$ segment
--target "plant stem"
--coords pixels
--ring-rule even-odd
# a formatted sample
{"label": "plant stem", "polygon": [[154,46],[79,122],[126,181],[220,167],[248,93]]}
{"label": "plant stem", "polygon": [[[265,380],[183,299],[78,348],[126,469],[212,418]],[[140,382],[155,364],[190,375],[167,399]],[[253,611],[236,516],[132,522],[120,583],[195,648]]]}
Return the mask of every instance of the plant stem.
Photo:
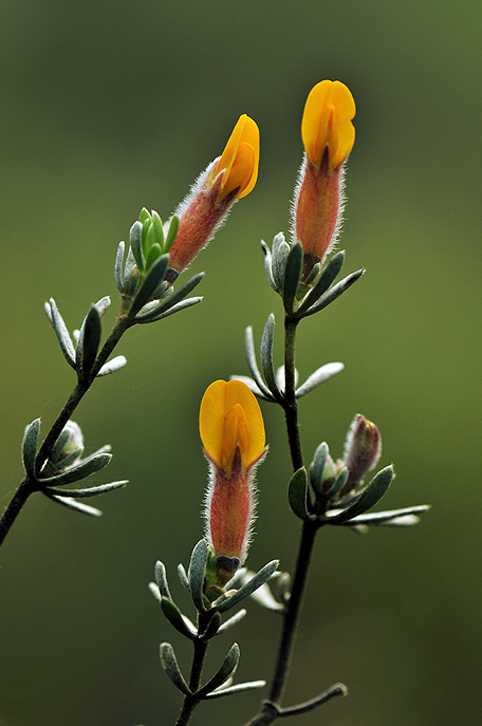
{"label": "plant stem", "polygon": [[[122,313],[117,319],[105,343],[97,357],[90,376],[85,380],[79,380],[57,417],[39,449],[36,458],[36,471],[38,476],[51,453],[54,446],[61,432],[80,402],[91,386],[97,374],[109,357],[123,334],[134,322]],[[0,521],[0,547],[21,510],[30,495],[41,488],[38,483],[25,478],[18,487],[10,502],[7,506]]]}
{"label": "plant stem", "polygon": [[[316,534],[318,527],[315,521],[308,519],[303,522],[300,542],[291,593],[284,616],[283,627],[269,700],[265,702],[259,712],[246,726],[267,726],[280,715],[279,703],[282,697],[287,681],[295,637]],[[295,472],[303,467],[303,457],[299,432],[297,401],[295,395],[295,357],[296,335],[298,320],[285,316],[285,396],[284,407],[288,438],[293,468]]]}
{"label": "plant stem", "polygon": [[194,652],[190,678],[189,687],[193,695],[185,697],[181,711],[175,726],[187,726],[190,720],[193,711],[200,701],[195,696],[195,692],[199,689],[208,642],[198,637],[194,642]]}
{"label": "plant stem", "polygon": [[20,511],[30,495],[35,489],[29,479],[24,479],[20,484],[10,502],[7,506],[0,521],[0,547],[3,542]]}

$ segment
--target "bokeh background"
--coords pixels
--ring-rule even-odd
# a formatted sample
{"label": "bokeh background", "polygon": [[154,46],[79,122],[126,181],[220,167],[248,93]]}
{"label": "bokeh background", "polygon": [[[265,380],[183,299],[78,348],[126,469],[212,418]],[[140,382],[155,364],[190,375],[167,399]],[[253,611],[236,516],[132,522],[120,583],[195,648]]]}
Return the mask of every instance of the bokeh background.
{"label": "bokeh background", "polygon": [[[434,508],[410,531],[378,528],[364,538],[345,531],[321,531],[285,704],[309,698],[340,679],[349,686],[350,695],[298,720],[308,726],[444,726],[480,724],[482,706],[480,384],[482,117],[481,42],[482,5],[471,0],[295,2],[247,0],[241,3],[150,0],[42,0],[2,0],[0,30],[1,287],[0,504],[5,506],[22,474],[19,450],[25,424],[41,415],[46,431],[73,385],[73,374],[62,358],[41,306],[53,295],[71,328],[78,327],[91,302],[109,293],[117,306],[112,271],[116,247],[144,205],[167,217],[198,174],[221,150],[239,114],[246,112],[258,121],[262,138],[260,177],[255,191],[235,207],[229,221],[190,270],[206,270],[202,304],[168,320],[131,331],[119,346],[130,362],[120,374],[99,381],[76,413],[90,452],[107,442],[113,446],[114,462],[95,482],[130,478],[130,487],[97,500],[105,515],[94,521],[35,496],[28,502],[2,550],[0,568],[0,726],[167,726],[174,723],[181,699],[161,670],[157,645],[166,638],[175,645],[181,665],[187,669],[191,651],[165,621],[147,588],[156,558],[165,560],[178,601],[189,608],[174,571],[202,534],[200,511],[206,475],[197,429],[197,410],[205,387],[216,378],[247,372],[243,356],[243,330],[252,323],[258,342],[267,314],[275,312],[281,333],[281,304],[265,281],[259,241],[288,228],[289,202],[302,152],[299,131],[303,103],[310,87],[323,78],[344,80],[355,95],[357,138],[347,177],[348,202],[342,244],[347,251],[346,272],[365,266],[368,274],[327,312],[305,321],[300,330],[298,363],[302,378],[326,361],[343,360],[346,371],[301,402],[302,437],[307,459],[324,438],[338,456],[354,413],[362,412],[380,426],[384,442],[383,465],[393,462],[398,475],[385,501],[388,508],[430,502]],[[276,556],[291,571],[299,528],[284,499],[289,467],[281,412],[267,404],[263,408],[271,451],[259,474],[259,520],[248,564],[255,569]],[[271,677],[279,620],[252,603],[245,621],[213,646],[206,673],[212,673],[235,637],[242,650],[238,679]],[[243,724],[258,708],[259,691],[198,708],[192,724]]]}

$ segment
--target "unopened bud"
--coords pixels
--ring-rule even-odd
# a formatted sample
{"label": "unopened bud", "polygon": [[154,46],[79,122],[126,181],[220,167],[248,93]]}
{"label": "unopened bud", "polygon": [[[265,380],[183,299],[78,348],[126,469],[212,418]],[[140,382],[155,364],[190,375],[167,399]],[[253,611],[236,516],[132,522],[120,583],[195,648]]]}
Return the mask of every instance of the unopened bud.
{"label": "unopened bud", "polygon": [[349,469],[349,478],[347,484],[350,484],[350,488],[361,482],[367,473],[374,468],[380,457],[381,453],[381,438],[377,427],[360,414],[356,414],[348,433],[345,446],[343,464]]}

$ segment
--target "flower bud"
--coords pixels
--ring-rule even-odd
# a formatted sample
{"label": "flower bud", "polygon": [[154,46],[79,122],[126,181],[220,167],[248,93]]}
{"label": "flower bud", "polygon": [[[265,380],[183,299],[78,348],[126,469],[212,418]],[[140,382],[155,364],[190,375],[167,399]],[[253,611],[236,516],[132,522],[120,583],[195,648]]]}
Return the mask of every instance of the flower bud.
{"label": "flower bud", "polygon": [[369,421],[362,414],[357,414],[352,423],[346,439],[343,463],[349,470],[349,477],[343,493],[352,489],[361,482],[367,473],[375,467],[381,455],[381,438],[377,427]]}
{"label": "flower bud", "polygon": [[306,278],[315,264],[322,261],[335,242],[341,225],[344,200],[343,187],[344,163],[354,144],[355,130],[351,121],[355,114],[355,105],[351,92],[342,82],[325,80],[316,85],[309,94],[304,109],[301,127],[301,131],[305,154],[300,171],[293,204],[293,229],[295,241],[301,241],[305,255],[303,274]]}
{"label": "flower bud", "polygon": [[211,240],[216,230],[225,220],[234,202],[250,193],[256,184],[259,160],[259,131],[255,122],[244,113],[238,120],[221,156],[214,160],[199,177],[192,188],[190,193],[174,213],[179,217],[179,228],[175,239],[170,250],[170,267],[180,273]]}
{"label": "flower bud", "polygon": [[223,585],[232,578],[236,570],[246,557],[254,517],[255,495],[254,473],[256,468],[266,454],[264,426],[260,408],[254,395],[244,383],[234,380],[227,382],[219,380],[209,386],[204,395],[200,411],[200,432],[205,455],[210,465],[210,479],[205,502],[206,535],[217,562],[219,584]]}

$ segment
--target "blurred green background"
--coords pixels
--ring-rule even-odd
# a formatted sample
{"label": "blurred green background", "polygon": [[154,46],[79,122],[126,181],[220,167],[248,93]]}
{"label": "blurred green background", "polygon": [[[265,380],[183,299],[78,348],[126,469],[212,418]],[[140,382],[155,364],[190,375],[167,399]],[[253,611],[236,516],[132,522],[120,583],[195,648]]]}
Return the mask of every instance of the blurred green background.
{"label": "blurred green background", "polygon": [[[2,262],[0,504],[5,506],[22,474],[19,451],[24,425],[41,415],[46,431],[74,383],[41,307],[53,295],[71,329],[78,326],[90,303],[109,293],[117,305],[112,272],[115,249],[144,205],[167,217],[208,162],[220,153],[237,117],[246,111],[259,123],[262,141],[260,176],[254,192],[235,207],[229,221],[190,269],[208,271],[200,289],[204,303],[168,320],[130,331],[117,351],[128,356],[128,367],[113,377],[100,380],[76,413],[90,452],[107,442],[113,445],[114,461],[96,483],[128,477],[129,487],[98,500],[105,517],[91,521],[35,496],[30,499],[0,552],[0,726],[168,726],[174,723],[181,699],[160,669],[157,644],[166,639],[174,643],[181,665],[187,669],[191,651],[163,619],[147,588],[156,558],[165,560],[178,601],[189,607],[174,573],[203,532],[199,516],[207,474],[197,430],[198,407],[205,387],[216,378],[247,372],[243,356],[243,330],[252,323],[258,342],[268,313],[275,312],[281,334],[281,305],[265,280],[259,241],[288,228],[288,207],[302,151],[299,130],[302,106],[310,87],[323,78],[344,80],[355,96],[357,139],[347,175],[348,206],[341,245],[347,250],[346,272],[366,265],[367,276],[322,315],[307,319],[300,329],[298,364],[302,378],[324,362],[342,359],[347,370],[301,402],[302,438],[307,459],[324,438],[340,456],[347,427],[357,411],[378,423],[384,441],[383,466],[393,461],[398,475],[385,501],[388,508],[430,502],[432,509],[413,530],[376,529],[363,539],[347,531],[321,531],[285,704],[307,699],[340,679],[349,686],[350,695],[296,721],[307,726],[444,726],[480,724],[482,701],[480,409],[481,213],[482,156],[481,3],[469,1],[336,2],[249,0],[243,2],[2,0],[0,30],[1,99],[0,124]],[[281,412],[267,404],[263,407],[271,454],[259,472],[259,518],[248,564],[256,569],[275,556],[291,571],[299,528],[284,499],[289,467]],[[253,603],[244,622],[214,646],[206,668],[211,674],[235,637],[243,651],[237,679],[271,677],[279,620]],[[262,694],[256,692],[198,708],[192,724],[242,724],[254,713]]]}

